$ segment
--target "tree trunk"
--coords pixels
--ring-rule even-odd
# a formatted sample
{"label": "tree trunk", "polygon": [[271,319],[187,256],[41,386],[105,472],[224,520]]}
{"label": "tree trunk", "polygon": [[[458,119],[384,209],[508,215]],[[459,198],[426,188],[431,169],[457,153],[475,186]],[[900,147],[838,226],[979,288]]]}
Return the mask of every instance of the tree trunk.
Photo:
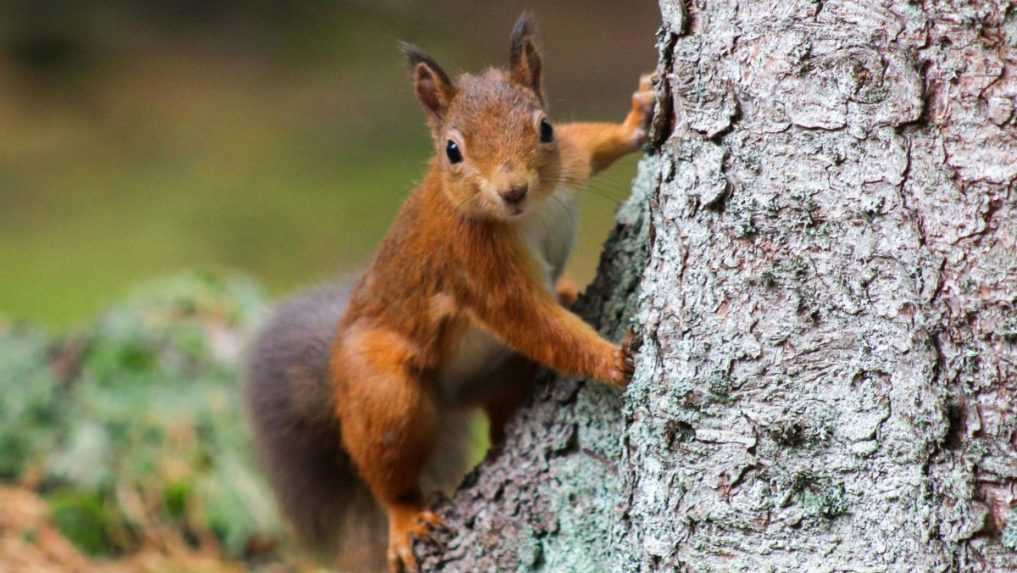
{"label": "tree trunk", "polygon": [[631,326],[643,337],[635,380],[623,395],[599,384],[552,379],[532,406],[518,417],[504,451],[488,458],[444,508],[451,530],[437,542],[417,545],[427,570],[456,571],[950,571],[1017,570],[1017,93],[1017,5],[999,0],[982,2],[662,0],[658,100],[653,153],[642,162],[631,200],[621,210],[597,278],[580,305],[583,315],[617,340]]}

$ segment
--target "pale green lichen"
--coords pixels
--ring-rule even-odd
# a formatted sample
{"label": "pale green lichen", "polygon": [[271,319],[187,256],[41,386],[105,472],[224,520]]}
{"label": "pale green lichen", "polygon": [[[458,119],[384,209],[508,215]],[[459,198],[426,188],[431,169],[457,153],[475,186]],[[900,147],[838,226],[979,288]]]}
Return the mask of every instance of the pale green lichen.
{"label": "pale green lichen", "polygon": [[1005,526],[1001,536],[1001,543],[1007,548],[1013,551],[1017,551],[1017,509],[1012,509],[1008,514]]}
{"label": "pale green lichen", "polygon": [[530,529],[528,529],[519,543],[518,554],[519,563],[520,563],[519,571],[524,572],[539,571],[542,564],[543,554],[543,549],[541,541],[537,535]]}

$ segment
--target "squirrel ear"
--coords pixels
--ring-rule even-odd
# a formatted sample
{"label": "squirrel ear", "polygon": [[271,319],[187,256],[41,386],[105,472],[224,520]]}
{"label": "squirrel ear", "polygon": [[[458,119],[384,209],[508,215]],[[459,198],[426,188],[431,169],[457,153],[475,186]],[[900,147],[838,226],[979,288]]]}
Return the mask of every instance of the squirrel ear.
{"label": "squirrel ear", "polygon": [[403,42],[400,47],[407,58],[411,67],[414,86],[416,94],[427,112],[436,120],[440,120],[444,118],[455,92],[455,89],[449,77],[441,67],[428,55],[415,45]]}
{"label": "squirrel ear", "polygon": [[539,99],[543,101],[541,78],[542,62],[540,53],[535,44],[536,24],[531,12],[524,11],[517,20],[512,33],[510,59],[511,77],[514,82],[532,89]]}

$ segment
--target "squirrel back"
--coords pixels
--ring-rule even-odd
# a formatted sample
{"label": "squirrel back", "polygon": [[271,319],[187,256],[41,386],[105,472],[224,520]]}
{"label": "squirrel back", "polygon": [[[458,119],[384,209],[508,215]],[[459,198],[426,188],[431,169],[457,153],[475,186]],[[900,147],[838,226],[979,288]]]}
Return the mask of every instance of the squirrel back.
{"label": "squirrel back", "polygon": [[[338,557],[339,565],[350,571],[376,571],[384,569],[386,519],[366,485],[361,481],[348,454],[343,449],[329,369],[330,354],[339,323],[354,285],[352,281],[312,289],[281,303],[258,332],[248,350],[246,400],[258,456],[284,516],[293,524],[299,538],[323,557]],[[440,490],[450,490],[465,472],[465,451],[468,440],[468,417],[453,412],[443,421],[443,446],[429,465],[426,478]]]}

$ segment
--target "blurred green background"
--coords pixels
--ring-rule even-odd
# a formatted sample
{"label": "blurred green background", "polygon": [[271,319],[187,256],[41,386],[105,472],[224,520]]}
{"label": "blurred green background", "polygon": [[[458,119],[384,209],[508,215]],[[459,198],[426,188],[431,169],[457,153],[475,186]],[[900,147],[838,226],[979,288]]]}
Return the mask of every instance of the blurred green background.
{"label": "blurred green background", "polygon": [[[506,62],[510,27],[523,8],[532,8],[541,24],[547,86],[554,119],[622,119],[639,74],[655,65],[653,39],[659,20],[656,2],[580,1],[532,2],[416,1],[153,0],[20,0],[0,5],[0,316],[42,323],[57,333],[82,324],[118,299],[138,280],[193,268],[237,270],[255,278],[277,295],[364,264],[431,154],[422,115],[412,94],[396,41],[406,39],[427,48],[451,73]],[[635,165],[632,159],[596,179],[583,202],[583,220],[572,272],[581,282],[590,278],[617,202],[625,197]]]}

